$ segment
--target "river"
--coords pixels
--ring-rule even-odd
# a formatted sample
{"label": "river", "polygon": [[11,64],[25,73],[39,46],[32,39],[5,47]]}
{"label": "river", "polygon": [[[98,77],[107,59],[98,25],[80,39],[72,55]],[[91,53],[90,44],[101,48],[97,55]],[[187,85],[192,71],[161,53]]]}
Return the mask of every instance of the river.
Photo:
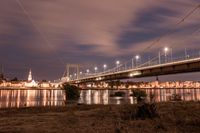
{"label": "river", "polygon": [[[66,102],[65,91],[61,90],[51,89],[53,90],[33,89],[1,89],[0,92],[0,108],[22,107],[26,107],[47,106],[65,106]],[[136,100],[132,97],[130,96],[131,92],[131,90],[120,90],[121,91],[125,92],[125,96],[123,97],[111,97],[109,96],[119,90],[116,90],[81,90],[81,93],[80,98],[78,102],[80,103],[87,104],[106,104],[104,105],[111,104],[135,104]],[[150,101],[150,95],[154,94],[154,100],[157,102],[164,102],[169,101],[174,94],[179,95],[182,101],[200,101],[200,89],[165,89],[161,88],[163,89],[144,89],[148,95],[146,100]]]}

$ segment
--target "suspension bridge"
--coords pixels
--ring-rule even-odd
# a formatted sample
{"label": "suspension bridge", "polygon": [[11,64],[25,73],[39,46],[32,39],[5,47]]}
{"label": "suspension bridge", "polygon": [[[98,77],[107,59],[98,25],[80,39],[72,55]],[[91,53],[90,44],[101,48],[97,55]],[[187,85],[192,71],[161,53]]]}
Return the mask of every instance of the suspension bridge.
{"label": "suspension bridge", "polygon": [[119,80],[124,79],[137,78],[155,76],[174,74],[184,73],[195,72],[200,72],[200,53],[198,52],[191,55],[187,54],[182,57],[177,58],[172,56],[172,52],[170,55],[170,49],[168,48],[164,48],[163,52],[159,52],[158,56],[155,57],[150,60],[143,62],[141,62],[141,56],[137,55],[128,62],[122,63],[119,62],[121,61],[116,61],[116,66],[110,69],[106,69],[107,65],[105,63],[101,72],[99,71],[98,73],[98,67],[94,67],[94,69],[93,73],[87,70],[84,73],[77,68],[77,72],[72,75],[69,75],[62,80],[62,82],[75,83],[97,82],[113,80]]}
{"label": "suspension bridge", "polygon": [[[116,66],[112,68],[108,69],[107,68],[107,64],[103,64],[103,69],[102,71],[98,71],[98,67],[96,65],[94,68],[93,74],[88,68],[84,74],[78,67],[76,73],[69,75],[69,69],[67,69],[68,76],[63,76],[61,82],[75,83],[96,82],[125,79],[134,78],[165,75],[182,73],[195,72],[199,72],[200,70],[200,51],[191,53],[193,54],[188,54],[186,49],[185,48],[184,56],[180,57],[173,56],[172,49],[173,48],[166,47],[162,50],[158,52],[158,55],[153,58],[148,60],[149,61],[141,60],[141,58],[144,59],[140,56],[144,55],[149,49],[157,44],[161,41],[161,39],[171,34],[175,31],[168,30],[163,36],[161,36],[154,41],[147,47],[141,52],[140,51],[141,54],[142,55],[137,55],[129,61],[124,63],[120,63],[120,60],[116,61]],[[199,3],[174,25],[174,27],[178,27],[179,26],[183,23],[195,12],[200,8],[200,7]],[[196,28],[191,34],[192,36],[197,33],[199,33],[199,28]]]}

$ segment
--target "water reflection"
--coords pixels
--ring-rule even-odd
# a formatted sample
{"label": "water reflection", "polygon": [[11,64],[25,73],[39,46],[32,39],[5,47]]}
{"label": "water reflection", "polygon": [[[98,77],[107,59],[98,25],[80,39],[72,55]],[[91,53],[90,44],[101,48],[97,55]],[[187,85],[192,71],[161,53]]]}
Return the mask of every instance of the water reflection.
{"label": "water reflection", "polygon": [[64,105],[65,95],[63,91],[61,90],[0,90],[0,108],[15,107],[25,107],[42,106],[60,106]]}
{"label": "water reflection", "polygon": [[90,104],[105,104],[103,105],[112,104],[126,104],[124,103],[132,104],[136,103],[136,102],[133,97],[130,97],[131,91],[129,90],[124,90],[122,91],[126,93],[125,97],[121,98],[123,97],[111,97],[109,96],[115,92],[117,91],[115,90],[81,90],[81,95],[79,101],[79,103]]}
{"label": "water reflection", "polygon": [[158,102],[163,102],[170,101],[171,97],[174,95],[179,95],[181,99],[181,100],[186,101],[200,101],[200,89],[144,89],[146,92],[148,96],[149,101],[150,101],[150,97],[149,96],[153,94],[155,97],[155,101]]}
{"label": "water reflection", "polygon": [[[61,90],[0,90],[0,108],[17,107],[23,107],[42,106],[64,106],[65,104],[65,91]],[[81,90],[81,93],[80,98],[78,102],[80,103],[89,104],[106,104],[104,105],[111,104],[135,104],[136,100],[132,97],[130,97],[131,91],[132,90],[119,90],[125,92],[125,97],[110,97],[110,95],[115,93],[118,90]],[[157,102],[164,102],[169,101],[174,94],[180,96],[181,100],[188,101],[200,101],[200,89],[157,89],[153,88],[155,89],[144,89],[148,95],[147,100],[150,101],[151,99],[150,95],[154,95],[154,100]]]}

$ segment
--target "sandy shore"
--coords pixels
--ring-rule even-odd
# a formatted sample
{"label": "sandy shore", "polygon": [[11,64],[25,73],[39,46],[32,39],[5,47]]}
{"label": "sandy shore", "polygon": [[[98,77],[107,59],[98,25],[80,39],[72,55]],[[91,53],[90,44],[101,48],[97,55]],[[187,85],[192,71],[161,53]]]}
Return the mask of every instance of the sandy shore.
{"label": "sandy shore", "polygon": [[136,105],[124,105],[120,106],[114,105],[110,105],[106,106],[102,105],[71,105],[64,107],[49,107],[31,108],[9,109],[0,109],[0,133],[8,133],[12,132],[19,133],[43,133],[47,132],[64,133],[62,132],[71,133],[124,133],[132,133],[145,132],[149,133],[162,132],[170,132],[168,133],[183,132],[187,133],[190,132],[200,132],[200,102],[179,102],[177,103],[159,103],[156,107],[160,116],[152,119],[133,119],[129,118],[124,119],[124,114],[129,115],[137,109]]}

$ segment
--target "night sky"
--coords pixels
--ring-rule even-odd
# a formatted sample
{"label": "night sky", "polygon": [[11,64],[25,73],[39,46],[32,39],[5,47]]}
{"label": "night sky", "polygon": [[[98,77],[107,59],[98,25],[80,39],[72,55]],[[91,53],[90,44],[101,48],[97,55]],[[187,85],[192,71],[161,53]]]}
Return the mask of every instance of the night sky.
{"label": "night sky", "polygon": [[[173,48],[174,56],[183,56],[185,47],[190,55],[200,50],[200,7],[180,24],[176,25],[186,14],[200,4],[200,0],[0,0],[0,62],[4,67],[5,75],[11,78],[16,76],[21,79],[26,79],[28,74],[29,69],[32,69],[33,75],[36,80],[40,80],[44,79],[51,80],[57,79],[61,77],[65,69],[65,64],[70,63],[82,64],[84,72],[88,68],[92,69],[95,65],[101,67],[105,62],[110,67],[114,66],[117,59],[123,62],[130,59],[137,54],[140,54],[142,58],[146,58],[156,56],[158,51],[166,46]],[[200,73],[195,74],[175,76],[173,77],[179,80],[186,77],[193,79],[200,80]],[[162,36],[161,40],[150,48],[146,49],[151,43]],[[171,79],[168,75],[166,78]]]}

